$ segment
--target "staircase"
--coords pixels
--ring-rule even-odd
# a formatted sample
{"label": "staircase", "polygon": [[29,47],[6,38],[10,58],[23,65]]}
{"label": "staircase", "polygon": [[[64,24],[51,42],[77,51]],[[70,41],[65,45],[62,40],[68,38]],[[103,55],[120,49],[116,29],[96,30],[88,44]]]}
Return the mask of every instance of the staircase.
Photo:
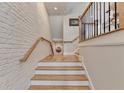
{"label": "staircase", "polygon": [[70,61],[68,57],[61,57],[63,56],[59,57],[58,56],[56,57],[51,57],[51,58],[49,57],[45,58],[45,59],[38,63],[37,68],[36,67],[34,75],[31,80],[31,85],[29,89],[34,90],[87,90],[91,89],[89,87],[89,82],[87,76],[86,78],[84,67],[83,69],[81,61],[77,60],[77,61],[72,59],[73,58],[73,56]]}

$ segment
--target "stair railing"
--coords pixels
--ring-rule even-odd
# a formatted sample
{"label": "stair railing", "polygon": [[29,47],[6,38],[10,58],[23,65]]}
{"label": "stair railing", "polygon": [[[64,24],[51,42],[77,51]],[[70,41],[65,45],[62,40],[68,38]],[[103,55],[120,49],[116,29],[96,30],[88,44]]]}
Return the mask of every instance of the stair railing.
{"label": "stair railing", "polygon": [[40,38],[36,40],[36,41],[26,53],[22,59],[20,59],[20,62],[26,62],[29,57],[32,53],[33,51],[39,43],[41,41],[45,41],[49,43],[51,48],[52,55],[54,55],[52,44],[52,42],[48,40],[43,37],[40,37]]}
{"label": "stair railing", "polygon": [[123,18],[124,12],[122,10],[122,6],[124,9],[124,3],[122,4],[123,3],[111,2],[92,2],[88,4],[88,5],[81,16],[80,15],[79,20],[80,36],[80,42],[83,41],[84,41],[95,38],[101,36],[112,33],[112,32],[116,32],[121,30],[124,29],[124,22],[120,20],[124,20],[124,16]]}

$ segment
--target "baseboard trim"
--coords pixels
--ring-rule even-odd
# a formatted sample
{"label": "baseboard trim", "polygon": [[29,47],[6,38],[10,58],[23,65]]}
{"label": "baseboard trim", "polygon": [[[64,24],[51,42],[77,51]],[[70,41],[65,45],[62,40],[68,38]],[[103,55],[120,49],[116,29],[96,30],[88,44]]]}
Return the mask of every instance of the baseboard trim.
{"label": "baseboard trim", "polygon": [[82,64],[84,68],[88,79],[90,84],[90,88],[93,90],[95,90],[94,86],[91,79],[87,69],[84,62],[84,57],[80,56],[79,56],[81,59]]}
{"label": "baseboard trim", "polygon": [[72,53],[69,53],[65,52],[64,55],[74,55],[73,51]]}

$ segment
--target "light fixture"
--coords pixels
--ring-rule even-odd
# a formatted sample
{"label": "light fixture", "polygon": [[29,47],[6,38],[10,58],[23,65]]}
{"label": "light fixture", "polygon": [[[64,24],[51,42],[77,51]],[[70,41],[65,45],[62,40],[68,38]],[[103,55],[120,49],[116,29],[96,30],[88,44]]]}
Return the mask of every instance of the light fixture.
{"label": "light fixture", "polygon": [[56,7],[54,7],[54,10],[58,10],[58,8]]}

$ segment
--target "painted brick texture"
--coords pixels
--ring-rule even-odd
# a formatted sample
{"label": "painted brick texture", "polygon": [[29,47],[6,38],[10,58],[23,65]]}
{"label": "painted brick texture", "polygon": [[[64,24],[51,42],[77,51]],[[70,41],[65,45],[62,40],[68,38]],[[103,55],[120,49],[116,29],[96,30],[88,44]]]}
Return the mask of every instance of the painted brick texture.
{"label": "painted brick texture", "polygon": [[[38,57],[42,58],[48,55],[49,55],[50,51],[49,46],[47,43],[43,42],[37,46],[37,48],[33,53],[28,61],[29,62],[21,63],[18,61],[23,57],[26,52],[31,46],[38,38],[39,37],[43,36],[50,40],[50,32],[49,27],[48,16],[44,7],[44,4],[42,3],[0,3],[0,89],[26,89],[29,87],[30,83],[30,79],[32,75],[33,70],[35,67],[37,61],[39,60]],[[47,52],[42,52],[42,51],[46,51]],[[39,51],[40,49],[40,53]]]}

